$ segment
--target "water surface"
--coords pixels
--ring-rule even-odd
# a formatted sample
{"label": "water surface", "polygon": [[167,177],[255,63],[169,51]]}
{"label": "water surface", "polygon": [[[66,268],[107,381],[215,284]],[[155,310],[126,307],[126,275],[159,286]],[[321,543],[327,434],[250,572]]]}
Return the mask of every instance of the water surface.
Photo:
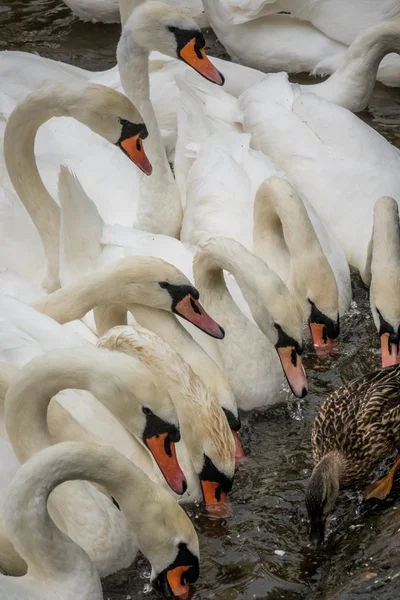
{"label": "water surface", "polygon": [[[305,359],[310,385],[310,393],[304,401],[244,415],[242,439],[249,459],[239,468],[231,498],[234,515],[230,520],[219,522],[210,520],[199,507],[190,507],[188,511],[198,532],[201,548],[201,577],[193,592],[193,600],[246,600],[257,599],[280,600],[393,600],[400,597],[400,517],[399,484],[386,502],[362,504],[357,490],[342,495],[329,526],[328,544],[324,550],[315,555],[307,548],[307,526],[304,502],[304,489],[312,466],[310,450],[310,429],[316,413],[325,396],[340,385],[379,366],[378,338],[369,311],[367,293],[356,274],[353,278],[354,300],[350,313],[342,320],[342,331],[337,356],[329,361],[318,359],[309,343]],[[102,70],[115,65],[115,49],[119,34],[119,26],[85,24],[73,17],[67,7],[57,0],[0,0],[0,50],[24,50],[94,70]],[[377,84],[370,108],[360,116],[400,148],[400,108],[398,91]],[[108,578],[104,583],[104,598],[111,600],[139,599],[156,600],[159,596],[148,586],[149,568],[144,558],[140,558],[130,569]],[[223,50],[210,33],[206,38],[210,52],[225,57]]]}

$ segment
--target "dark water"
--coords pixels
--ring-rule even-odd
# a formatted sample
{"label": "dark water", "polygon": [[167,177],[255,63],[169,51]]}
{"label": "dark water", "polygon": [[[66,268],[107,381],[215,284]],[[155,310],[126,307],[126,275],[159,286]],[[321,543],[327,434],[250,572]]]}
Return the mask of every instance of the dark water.
{"label": "dark water", "polygon": [[[367,293],[354,275],[354,302],[350,312],[343,320],[338,356],[322,363],[309,345],[305,361],[310,383],[310,392],[305,401],[263,412],[254,412],[244,416],[242,439],[250,459],[238,469],[232,497],[234,516],[227,521],[213,522],[197,507],[188,510],[198,532],[201,546],[201,577],[194,590],[193,600],[245,600],[258,599],[281,600],[393,600],[400,597],[400,485],[395,486],[390,498],[383,502],[361,503],[358,490],[342,495],[329,525],[329,535],[325,549],[313,555],[307,547],[307,527],[304,503],[304,489],[312,465],[310,451],[310,431],[313,419],[322,401],[330,391],[360,375],[379,367],[378,338],[370,315]],[[119,26],[83,24],[73,17],[59,0],[0,0],[0,49],[26,50],[95,70],[101,70],[113,66]],[[360,116],[400,148],[400,108],[398,91],[377,86],[369,111]],[[118,600],[133,598],[155,600],[158,596],[148,586],[149,568],[144,559],[139,559],[131,569],[108,578],[104,583],[104,598]],[[210,33],[208,40],[209,51],[224,57],[224,52]]]}

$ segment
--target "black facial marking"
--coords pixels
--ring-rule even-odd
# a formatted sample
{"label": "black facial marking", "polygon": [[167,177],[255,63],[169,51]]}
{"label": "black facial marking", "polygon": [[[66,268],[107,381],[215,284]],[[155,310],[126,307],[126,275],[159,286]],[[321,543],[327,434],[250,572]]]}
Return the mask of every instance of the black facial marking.
{"label": "black facial marking", "polygon": [[[166,289],[170,295],[172,300],[172,311],[176,313],[175,309],[178,303],[182,300],[188,295],[190,295],[191,299],[198,300],[199,298],[199,293],[197,289],[192,286],[188,285],[176,285],[170,284],[166,282],[160,282],[159,284],[161,288]],[[198,308],[196,305],[196,312],[198,312]],[[193,302],[192,307],[193,307]]]}
{"label": "black facial marking", "polygon": [[185,585],[187,583],[191,584],[196,582],[200,573],[200,569],[198,557],[193,554],[187,547],[186,543],[180,543],[178,546],[178,554],[175,560],[168,568],[161,572],[153,582],[153,587],[167,597],[174,597],[168,581],[167,576],[168,572],[180,566],[185,566],[190,567],[182,574],[181,585]]}
{"label": "black facial marking", "polygon": [[391,349],[390,346],[395,345],[399,351],[400,335],[400,330],[395,331],[394,327],[387,322],[383,317],[380,311],[376,309],[379,317],[380,327],[379,331],[379,335],[381,336],[386,333],[389,334],[388,342],[389,346],[389,353]]}
{"label": "black facial marking", "polygon": [[309,323],[314,323],[324,325],[325,327],[323,334],[325,344],[327,342],[328,338],[332,339],[336,339],[339,335],[340,331],[339,318],[335,321],[325,316],[316,306],[309,298],[308,301],[311,306],[311,312],[309,320]]}
{"label": "black facial marking", "polygon": [[240,418],[239,416],[235,416],[233,412],[227,409],[223,408],[223,411],[226,417],[231,430],[235,431],[239,431],[241,427],[241,423]]}
{"label": "black facial marking", "polygon": [[[278,333],[278,340],[275,346],[277,350],[278,348],[293,347],[295,355],[300,355],[303,353],[303,346],[300,346],[298,342],[291,337],[286,334],[282,329],[280,325],[274,323],[274,326]],[[294,361],[294,357],[293,352],[291,358],[292,362],[296,367],[297,360],[297,356],[295,358],[295,363]]]}
{"label": "black facial marking", "polygon": [[200,50],[205,47],[205,40],[203,35],[200,30],[195,29],[193,30],[182,29],[172,26],[168,28],[170,32],[174,33],[177,45],[177,55],[180,60],[181,58],[180,54],[182,50],[191,40],[195,39],[195,46],[194,48],[197,56],[201,59],[202,57]]}
{"label": "black facial marking", "polygon": [[144,407],[143,411],[146,415],[146,424],[143,435],[143,440],[146,444],[146,440],[155,436],[167,433],[168,435],[166,439],[170,443],[174,442],[175,443],[179,442],[180,438],[180,433],[179,429],[173,424],[167,422],[163,420],[156,415],[149,409]]}
{"label": "black facial marking", "polygon": [[205,456],[204,465],[202,470],[199,476],[200,481],[207,481],[220,484],[216,490],[216,497],[219,502],[220,499],[220,494],[223,493],[227,494],[232,490],[233,480],[222,473],[217,469],[209,457]]}

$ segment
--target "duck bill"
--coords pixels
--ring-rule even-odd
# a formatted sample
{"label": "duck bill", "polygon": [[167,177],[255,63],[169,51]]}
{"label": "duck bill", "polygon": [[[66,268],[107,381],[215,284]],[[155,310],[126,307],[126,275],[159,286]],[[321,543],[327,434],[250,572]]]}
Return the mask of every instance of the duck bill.
{"label": "duck bill", "polygon": [[174,597],[178,597],[182,600],[186,600],[189,596],[189,584],[185,582],[184,575],[190,568],[190,566],[177,566],[167,572],[167,578],[170,589]]}
{"label": "duck bill", "polygon": [[168,433],[162,433],[145,439],[145,442],[161,471],[171,489],[177,494],[181,495],[187,490],[187,484],[185,476],[180,467],[177,458],[175,444],[168,439]]}
{"label": "duck bill", "polygon": [[213,337],[219,339],[223,339],[225,335],[224,329],[210,317],[198,301],[193,298],[190,294],[188,294],[174,306],[174,312],[194,325],[204,332]]}
{"label": "duck bill", "polygon": [[283,369],[290,387],[294,395],[299,398],[303,398],[308,392],[308,385],[306,375],[302,363],[301,356],[296,351],[295,347],[278,347],[277,350]]}
{"label": "duck bill", "polygon": [[326,325],[319,323],[315,323],[311,322],[310,325],[311,333],[314,346],[317,351],[329,352],[336,348],[336,340],[328,337]]}
{"label": "duck bill", "polygon": [[203,49],[198,46],[196,38],[193,38],[180,50],[179,55],[182,60],[205,78],[210,81],[220,86],[224,84],[225,80],[223,76],[210,61]]}
{"label": "duck bill", "polygon": [[143,143],[140,133],[136,135],[119,142],[120,147],[123,151],[138,168],[147,175],[151,175],[152,171],[152,166],[150,163],[144,150]]}
{"label": "duck bill", "polygon": [[239,435],[237,431],[232,430],[232,434],[234,439],[235,445],[235,458],[237,459],[241,459],[245,458],[245,454],[243,450]]}
{"label": "duck bill", "polygon": [[395,343],[391,343],[389,333],[385,333],[381,335],[381,348],[382,366],[383,368],[395,365],[400,364],[400,355],[399,346]]}
{"label": "duck bill", "polygon": [[217,518],[226,518],[232,515],[228,495],[220,490],[220,484],[216,482],[206,481],[201,481],[204,501],[208,512],[213,516]]}

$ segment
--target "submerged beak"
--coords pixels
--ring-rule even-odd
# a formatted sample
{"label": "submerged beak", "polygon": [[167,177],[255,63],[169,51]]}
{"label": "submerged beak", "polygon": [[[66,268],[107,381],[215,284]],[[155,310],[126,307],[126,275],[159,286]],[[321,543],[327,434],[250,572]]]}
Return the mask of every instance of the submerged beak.
{"label": "submerged beak", "polygon": [[336,339],[330,338],[328,337],[327,328],[325,324],[310,322],[310,327],[314,346],[318,350],[330,351],[334,349],[336,345]]}
{"label": "submerged beak", "polygon": [[309,537],[311,544],[315,549],[319,547],[323,542],[324,540],[325,530],[325,521],[319,520],[310,522],[310,537]]}
{"label": "submerged beak", "polygon": [[143,141],[140,133],[138,134],[123,140],[119,142],[119,146],[123,151],[137,167],[147,175],[151,175],[152,171],[152,166],[149,161],[145,153],[143,146]]}
{"label": "submerged beak", "polygon": [[295,348],[289,346],[287,347],[278,347],[277,350],[283,369],[293,394],[299,398],[302,398],[306,396],[308,392],[308,385],[306,375],[302,363],[301,357],[297,352]]}
{"label": "submerged beak", "polygon": [[241,459],[245,457],[245,454],[242,447],[238,432],[233,430],[232,429],[232,434],[234,439],[235,445],[235,458],[237,459]]}
{"label": "submerged beak", "polygon": [[182,60],[209,81],[221,86],[224,84],[225,80],[223,76],[210,61],[203,49],[198,46],[196,38],[193,38],[180,50],[179,55]]}
{"label": "submerged beak", "polygon": [[183,600],[187,600],[189,593],[189,584],[185,580],[184,574],[191,568],[188,566],[178,566],[167,572],[167,578],[169,586],[173,595]]}
{"label": "submerged beak", "polygon": [[201,482],[204,500],[207,510],[212,516],[219,518],[224,518],[232,516],[228,494],[221,491],[219,483],[203,480]]}
{"label": "submerged beak", "polygon": [[171,441],[168,433],[162,433],[145,438],[145,442],[158,465],[171,489],[177,494],[182,495],[187,490],[187,484],[185,476],[180,467],[176,455],[176,450],[174,442]]}
{"label": "submerged beak", "polygon": [[398,364],[400,364],[400,356],[399,345],[390,341],[390,333],[385,333],[381,335],[381,344],[382,366],[383,368]]}
{"label": "submerged beak", "polygon": [[225,335],[224,329],[217,324],[206,312],[199,302],[193,298],[190,294],[188,294],[174,306],[174,311],[179,315],[212,337],[219,339],[223,339]]}

